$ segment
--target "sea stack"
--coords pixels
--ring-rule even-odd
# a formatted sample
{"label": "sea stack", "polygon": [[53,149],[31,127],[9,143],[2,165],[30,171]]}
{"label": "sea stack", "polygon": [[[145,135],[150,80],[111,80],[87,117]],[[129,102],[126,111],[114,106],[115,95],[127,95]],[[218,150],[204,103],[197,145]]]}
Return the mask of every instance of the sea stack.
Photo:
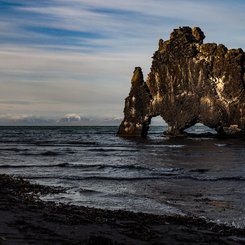
{"label": "sea stack", "polygon": [[169,40],[164,41],[160,38],[158,50],[154,54],[150,73],[145,81],[140,67],[135,68],[131,82],[131,89],[129,95],[125,100],[124,117],[118,131],[118,136],[146,136],[152,118],[160,115],[169,126],[166,134],[175,136],[182,135],[185,129],[189,128],[197,123],[201,123],[216,130],[219,135],[226,135],[230,136],[241,135],[245,135],[245,54],[242,49],[227,49],[223,44],[209,43],[203,43],[205,36],[200,27],[182,27],[173,31],[170,36]]}

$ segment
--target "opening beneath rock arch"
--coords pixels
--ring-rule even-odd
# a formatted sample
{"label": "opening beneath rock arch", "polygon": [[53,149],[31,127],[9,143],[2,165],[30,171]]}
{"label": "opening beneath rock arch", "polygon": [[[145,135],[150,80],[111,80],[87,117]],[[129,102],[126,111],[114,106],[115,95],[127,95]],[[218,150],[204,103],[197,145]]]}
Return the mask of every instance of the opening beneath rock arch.
{"label": "opening beneath rock arch", "polygon": [[165,132],[168,128],[168,125],[163,119],[161,116],[156,116],[154,117],[151,118],[150,128],[149,126],[148,136],[153,135],[162,135],[164,131]]}
{"label": "opening beneath rock arch", "polygon": [[213,135],[217,134],[216,130],[209,127],[201,123],[196,123],[196,124],[184,130],[184,132],[189,133],[187,134],[200,135]]}

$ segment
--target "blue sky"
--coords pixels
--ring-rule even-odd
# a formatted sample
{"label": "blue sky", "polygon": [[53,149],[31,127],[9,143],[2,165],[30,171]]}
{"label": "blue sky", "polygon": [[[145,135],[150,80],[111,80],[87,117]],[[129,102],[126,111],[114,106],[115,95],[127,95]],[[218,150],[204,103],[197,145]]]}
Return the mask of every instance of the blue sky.
{"label": "blue sky", "polygon": [[239,0],[230,1],[224,0],[208,0],[204,1],[192,0],[103,0],[0,0],[0,117],[26,116],[59,117],[68,113],[76,113],[80,115],[107,117],[121,117],[124,105],[124,99],[129,92],[131,76],[135,66],[142,66],[145,77],[149,73],[152,55],[157,48],[158,41],[161,37],[166,40],[174,28],[181,26],[200,26],[205,33],[206,37],[205,42],[212,42],[223,43],[229,48],[245,48],[245,1]]}

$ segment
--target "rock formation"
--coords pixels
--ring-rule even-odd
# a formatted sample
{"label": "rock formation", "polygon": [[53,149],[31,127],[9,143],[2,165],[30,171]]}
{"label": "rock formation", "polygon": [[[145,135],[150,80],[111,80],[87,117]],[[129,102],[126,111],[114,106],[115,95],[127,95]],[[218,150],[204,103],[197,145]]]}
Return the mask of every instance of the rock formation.
{"label": "rock formation", "polygon": [[231,135],[245,135],[245,54],[242,49],[232,49],[228,50],[224,45],[212,43],[202,43],[205,36],[200,28],[182,27],[173,31],[168,41],[159,40],[159,48],[154,54],[151,69],[145,83],[143,78],[143,74],[140,67],[136,67],[131,82],[131,89],[129,95],[125,100],[124,119],[121,124],[118,133],[121,136],[146,136],[152,117],[161,116],[169,126],[167,133],[175,136],[183,134],[184,130],[198,123],[202,123],[207,126],[216,130],[218,134]]}

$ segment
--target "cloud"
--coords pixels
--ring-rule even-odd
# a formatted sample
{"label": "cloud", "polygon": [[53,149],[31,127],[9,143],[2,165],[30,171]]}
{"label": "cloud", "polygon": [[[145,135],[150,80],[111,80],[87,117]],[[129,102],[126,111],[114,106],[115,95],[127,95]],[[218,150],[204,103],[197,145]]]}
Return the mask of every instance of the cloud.
{"label": "cloud", "polygon": [[[133,54],[90,54],[92,55],[84,54],[62,52],[40,51],[39,49],[27,48],[17,48],[5,47],[4,50],[0,50],[0,57],[1,83],[0,98],[5,101],[5,110],[2,108],[2,112],[23,110],[27,113],[34,111],[39,114],[43,114],[43,112],[47,107],[51,114],[55,111],[59,114],[79,108],[91,114],[96,114],[96,108],[101,107],[99,111],[107,114],[112,110],[113,116],[116,110],[115,107],[121,108],[115,113],[118,115],[122,114],[121,103],[128,92],[128,88],[133,67],[137,64],[138,60],[147,60],[147,57],[140,55],[135,57]],[[10,102],[13,101],[30,101],[29,104],[6,103],[6,101]]]}
{"label": "cloud", "polygon": [[[139,40],[146,37],[155,36],[163,33],[169,33],[175,27],[179,25],[200,25],[210,31],[211,36],[217,36],[217,27],[221,35],[224,35],[225,29],[229,28],[232,33],[240,28],[240,23],[244,22],[245,18],[241,8],[245,5],[240,1],[231,4],[227,1],[205,1],[205,2],[189,0],[183,1],[178,0],[174,1],[167,0],[163,2],[155,0],[150,1],[140,0],[131,1],[127,0],[123,1],[79,1],[73,0],[68,2],[60,0],[52,0],[43,4],[37,4],[17,6],[13,6],[12,17],[10,22],[16,25],[16,29],[21,30],[21,33],[31,33],[30,43],[35,41],[35,35],[42,33],[43,35],[37,35],[43,42],[50,36],[47,43],[51,43],[55,39],[57,46],[59,43],[64,44],[78,46],[83,44],[82,39],[76,38],[72,35],[63,36],[63,41],[58,39],[54,38],[55,30],[60,30],[60,33],[87,33],[88,40],[92,39],[93,35],[103,34],[104,40],[117,40],[124,39],[125,44],[130,47],[130,40],[135,39]],[[112,47],[116,48],[116,41]],[[6,18],[1,17],[6,23]],[[19,15],[13,15],[16,11]],[[231,38],[236,39],[235,35]]]}
{"label": "cloud", "polygon": [[151,63],[151,56],[156,49],[159,38],[168,39],[172,29],[182,25],[200,26],[205,33],[209,42],[222,42],[229,47],[240,47],[245,48],[245,26],[240,24],[245,22],[245,16],[243,12],[245,5],[244,1],[221,1],[167,0],[163,1],[155,0],[112,0],[103,1],[99,0],[54,0],[32,1],[6,0],[0,2],[1,13],[0,18],[0,82],[1,86],[0,95],[0,107],[1,113],[16,113],[37,114],[42,116],[55,114],[61,116],[72,111],[78,111],[90,115],[122,116],[124,98],[128,93],[132,72],[135,66],[142,66],[145,76],[149,72]]}

